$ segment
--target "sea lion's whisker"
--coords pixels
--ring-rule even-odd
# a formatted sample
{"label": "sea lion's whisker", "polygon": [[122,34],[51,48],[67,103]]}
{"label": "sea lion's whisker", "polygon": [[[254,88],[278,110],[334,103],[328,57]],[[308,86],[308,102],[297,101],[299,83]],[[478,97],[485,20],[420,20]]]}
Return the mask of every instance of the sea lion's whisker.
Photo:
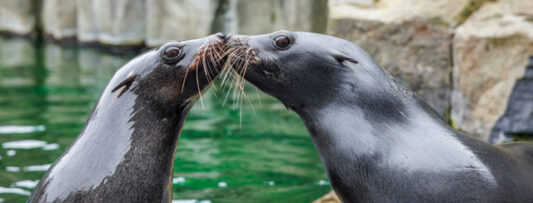
{"label": "sea lion's whisker", "polygon": [[255,54],[255,50],[248,46],[248,41],[238,41],[233,43],[237,45],[228,49],[221,54],[228,57],[222,71],[225,73],[221,84],[223,85],[229,81],[230,81],[230,85],[224,101],[224,105],[231,91],[232,93],[233,91],[232,98],[237,102],[233,104],[240,108],[240,123],[242,123],[242,103],[246,100],[245,102],[249,104],[256,115],[255,108],[247,95],[244,90],[245,82],[244,77],[251,61],[254,60]]}
{"label": "sea lion's whisker", "polygon": [[187,79],[188,74],[190,70],[190,67],[188,67],[187,69],[186,67],[185,76],[184,75],[183,80],[180,93],[183,93],[184,89]]}
{"label": "sea lion's whisker", "polygon": [[233,83],[230,83],[230,85],[228,89],[226,90],[228,90],[226,94],[225,98],[222,105],[224,106],[226,102],[230,92],[231,92],[231,89],[233,85]]}
{"label": "sea lion's whisker", "polygon": [[222,59],[222,58],[219,52],[225,50],[220,45],[216,45],[211,49],[215,49],[213,50],[215,51],[211,50],[210,53],[211,54],[213,54],[214,51],[213,59],[214,58],[218,59],[217,60],[217,65],[220,65],[220,61],[218,60]]}
{"label": "sea lion's whisker", "polygon": [[224,77],[222,82],[221,85],[228,86],[226,85],[230,79],[227,78],[231,78],[233,75],[234,74],[235,74],[233,69],[229,66],[226,67],[228,67],[226,71],[225,73],[224,71]]}
{"label": "sea lion's whisker", "polygon": [[[234,53],[232,53],[229,57],[228,61],[229,63],[228,65],[231,67],[235,67],[235,65],[238,61],[239,60],[234,60],[232,59],[236,57],[234,56],[238,56]],[[233,75],[234,76],[232,80],[232,82],[234,82],[235,76]],[[233,68],[231,68],[228,70],[234,71]]]}
{"label": "sea lion's whisker", "polygon": [[224,75],[223,79],[222,80],[221,85],[224,85],[226,81],[226,80],[233,70],[232,67],[231,63],[229,61],[232,59],[230,58],[229,58],[224,65],[223,71]]}
{"label": "sea lion's whisker", "polygon": [[239,69],[236,75],[235,73],[234,76],[232,80],[232,82],[236,83],[239,88],[242,89],[242,85],[240,84],[240,80],[244,79],[241,76],[242,70],[245,68],[241,68],[246,65],[246,62],[244,60],[240,60],[238,65]]}
{"label": "sea lion's whisker", "polygon": [[224,71],[223,69],[224,73],[223,71],[224,76],[222,80],[221,85],[225,85],[229,80],[228,78],[232,78],[231,77],[234,71],[231,64],[227,63],[224,66]]}
{"label": "sea lion's whisker", "polygon": [[257,114],[254,107],[252,103],[248,97],[244,90],[244,87],[246,80],[244,80],[244,79],[248,65],[248,60],[250,59],[247,59],[247,60],[243,67],[244,67],[241,72],[240,75],[241,75],[240,80],[238,83],[241,91],[240,92],[245,100],[252,109],[252,112],[253,110],[255,116],[257,116]]}
{"label": "sea lion's whisker", "polygon": [[227,69],[226,67],[228,66],[225,66],[222,73],[223,74],[221,83],[219,84],[224,87],[225,86],[225,82],[228,77],[228,76],[230,72],[225,69]]}
{"label": "sea lion's whisker", "polygon": [[210,74],[207,73],[209,68],[209,66],[205,64],[202,64],[202,65],[204,72],[205,76],[206,74],[206,79],[208,80],[208,84],[212,86],[216,91],[216,88],[217,90],[216,85],[214,85],[214,83],[213,78],[212,80]]}
{"label": "sea lion's whisker", "polygon": [[204,73],[209,83],[213,81],[212,80],[210,76],[205,69],[205,67],[207,63],[206,59],[205,48],[204,50],[204,54],[202,54],[201,61],[202,61],[202,65],[204,68]]}
{"label": "sea lion's whisker", "polygon": [[256,95],[258,99],[260,105],[262,105],[262,102],[261,97],[260,97],[258,88],[254,86],[255,87]]}
{"label": "sea lion's whisker", "polygon": [[199,97],[201,104],[203,110],[205,110],[205,107],[203,103],[202,95],[199,82],[199,78],[198,67],[196,67],[195,71],[197,88],[199,96]]}
{"label": "sea lion's whisker", "polygon": [[[211,48],[208,53],[211,64],[211,65],[215,66],[219,66],[221,65],[220,62],[221,58],[217,58],[213,53],[213,52],[217,53],[217,50],[213,51],[214,48]],[[208,68],[207,70],[211,77],[213,78],[215,77],[217,73],[219,73],[217,69],[215,69],[216,73],[212,73],[211,68]]]}
{"label": "sea lion's whisker", "polygon": [[256,112],[253,104],[247,95],[244,91],[241,91],[245,100],[247,101],[248,105],[250,105],[251,108],[254,113],[255,116],[257,116],[257,113]]}
{"label": "sea lion's whisker", "polygon": [[233,54],[237,52],[238,51],[245,49],[247,48],[243,47],[238,47],[236,48],[231,48],[227,50],[227,51],[222,54],[223,57],[229,54]]}

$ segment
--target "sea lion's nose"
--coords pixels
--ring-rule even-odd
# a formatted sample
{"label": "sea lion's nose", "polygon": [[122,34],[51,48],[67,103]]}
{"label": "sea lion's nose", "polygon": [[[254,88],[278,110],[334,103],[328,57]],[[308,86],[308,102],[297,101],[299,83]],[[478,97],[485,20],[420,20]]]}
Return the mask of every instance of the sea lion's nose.
{"label": "sea lion's nose", "polygon": [[216,36],[225,41],[227,40],[227,38],[226,34],[219,32],[215,34]]}
{"label": "sea lion's nose", "polygon": [[233,36],[235,35],[232,33],[228,33],[230,34],[226,34],[226,42],[228,40]]}

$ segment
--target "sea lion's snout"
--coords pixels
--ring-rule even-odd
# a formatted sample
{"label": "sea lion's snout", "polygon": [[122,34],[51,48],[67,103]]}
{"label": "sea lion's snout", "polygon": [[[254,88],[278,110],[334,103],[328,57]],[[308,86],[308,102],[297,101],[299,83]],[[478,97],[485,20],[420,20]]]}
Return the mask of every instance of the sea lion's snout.
{"label": "sea lion's snout", "polygon": [[224,41],[225,43],[231,36],[231,34],[227,35],[229,34],[225,34],[220,32],[218,33],[216,33],[215,36],[219,38],[219,39]]}
{"label": "sea lion's snout", "polygon": [[352,44],[348,45],[343,41],[328,36],[312,33],[293,32],[282,30],[273,33],[253,36],[239,35],[231,36],[228,42],[231,53],[227,60],[231,63],[232,68],[248,81],[263,91],[279,99],[290,109],[295,110],[310,106],[321,106],[330,101],[315,99],[320,97],[334,98],[336,94],[346,88],[338,81],[343,79],[345,75],[349,75],[357,61],[344,53],[352,49]]}
{"label": "sea lion's snout", "polygon": [[258,54],[258,46],[253,46],[255,45],[250,43],[251,37],[244,35],[234,35],[230,34],[226,39],[227,49],[226,53],[228,53],[227,60],[232,67],[239,73],[246,73],[248,66],[256,66],[261,64],[261,60]]}
{"label": "sea lion's snout", "polygon": [[130,61],[116,73],[111,84],[115,84],[111,90],[117,97],[122,97],[130,92],[142,96],[160,103],[169,103],[183,105],[188,105],[193,103],[213,82],[220,72],[225,62],[225,54],[227,36],[221,32],[204,38],[198,39],[175,42],[169,42],[156,49],[151,50],[140,55]]}

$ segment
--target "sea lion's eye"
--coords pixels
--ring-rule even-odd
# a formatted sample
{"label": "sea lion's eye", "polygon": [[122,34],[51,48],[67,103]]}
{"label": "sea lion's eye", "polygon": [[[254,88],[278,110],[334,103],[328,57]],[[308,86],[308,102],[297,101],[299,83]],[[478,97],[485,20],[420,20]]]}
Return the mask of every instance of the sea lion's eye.
{"label": "sea lion's eye", "polygon": [[170,46],[166,48],[165,49],[163,53],[163,58],[169,61],[173,61],[177,60],[180,56],[181,50],[179,47],[175,46]]}
{"label": "sea lion's eye", "polygon": [[274,37],[273,41],[276,48],[280,49],[284,49],[288,48],[288,47],[291,43],[291,41],[289,37],[285,35],[281,35]]}

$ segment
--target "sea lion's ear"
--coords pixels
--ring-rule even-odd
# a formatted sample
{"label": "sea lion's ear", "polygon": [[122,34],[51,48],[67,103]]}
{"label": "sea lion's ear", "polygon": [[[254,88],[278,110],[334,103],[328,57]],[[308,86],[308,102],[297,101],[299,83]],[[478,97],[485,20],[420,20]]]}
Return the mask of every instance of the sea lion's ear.
{"label": "sea lion's ear", "polygon": [[342,63],[346,61],[349,62],[356,64],[360,63],[355,59],[349,56],[339,52],[332,52],[331,54],[335,59],[337,61],[342,65]]}
{"label": "sea lion's ear", "polygon": [[[110,91],[113,93],[118,90],[122,88],[123,89],[120,92],[117,97],[119,97],[127,91],[130,87],[133,82],[137,76],[138,75],[131,75],[116,86]],[[123,88],[121,87],[125,87]]]}

